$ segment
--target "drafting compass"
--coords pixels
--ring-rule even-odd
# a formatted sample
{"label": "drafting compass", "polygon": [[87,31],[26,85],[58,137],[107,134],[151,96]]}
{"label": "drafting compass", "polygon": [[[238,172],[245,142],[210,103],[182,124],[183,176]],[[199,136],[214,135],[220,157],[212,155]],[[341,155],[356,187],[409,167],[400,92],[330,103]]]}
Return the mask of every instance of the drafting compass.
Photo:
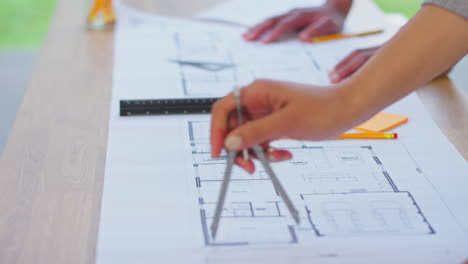
{"label": "drafting compass", "polygon": [[[255,154],[267,173],[279,195],[282,199],[294,220],[298,225],[300,221],[299,216],[299,212],[295,209],[293,204],[280,182],[272,169],[268,160],[265,155],[263,148],[259,145],[254,145],[252,148],[253,153]],[[211,229],[212,238],[215,239],[224,205],[228,187],[231,177],[233,167],[238,151],[228,151],[227,164],[220,192],[218,197]],[[235,97],[239,125],[243,123],[242,118],[242,113],[240,99],[240,90],[236,87],[233,93]]]}

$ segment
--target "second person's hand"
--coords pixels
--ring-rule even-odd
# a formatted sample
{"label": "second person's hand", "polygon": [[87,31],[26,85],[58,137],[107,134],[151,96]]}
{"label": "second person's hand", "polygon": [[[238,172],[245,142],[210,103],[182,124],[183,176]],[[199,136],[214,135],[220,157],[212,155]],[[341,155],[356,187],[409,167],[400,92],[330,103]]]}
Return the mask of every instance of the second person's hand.
{"label": "second person's hand", "polygon": [[334,68],[329,74],[330,81],[333,83],[338,83],[345,79],[349,77],[365,64],[378,50],[380,46],[375,47],[360,49],[354,51],[338,63]]}
{"label": "second person's hand", "polygon": [[319,36],[337,33],[341,31],[346,17],[352,4],[352,0],[329,0],[322,6],[311,8],[302,8],[294,9],[285,14],[271,18],[250,28],[243,36],[245,40],[252,41],[260,40],[264,43],[270,43],[275,41],[285,34],[296,30],[300,30],[298,37],[302,41],[307,41],[314,37]]}
{"label": "second person's hand", "polygon": [[[339,62],[329,74],[330,81],[335,84],[340,82],[351,76],[365,64],[382,46],[378,46],[369,48],[359,49],[354,51]],[[435,77],[435,79],[445,77],[451,72],[452,68],[451,66],[448,70],[439,75]]]}

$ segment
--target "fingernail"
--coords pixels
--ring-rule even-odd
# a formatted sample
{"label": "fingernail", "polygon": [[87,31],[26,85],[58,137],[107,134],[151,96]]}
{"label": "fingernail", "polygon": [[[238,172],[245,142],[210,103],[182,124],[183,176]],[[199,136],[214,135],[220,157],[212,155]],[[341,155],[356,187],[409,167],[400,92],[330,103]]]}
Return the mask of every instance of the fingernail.
{"label": "fingernail", "polygon": [[247,173],[252,174],[254,173],[254,169],[252,168],[247,168],[249,169],[245,168],[241,168],[244,169]]}
{"label": "fingernail", "polygon": [[301,34],[300,33],[299,38],[301,41],[306,41],[310,39],[307,34]]}
{"label": "fingernail", "polygon": [[229,136],[225,141],[225,147],[229,150],[239,150],[242,145],[242,139],[238,136]]}
{"label": "fingernail", "polygon": [[340,77],[338,73],[334,71],[332,71],[329,73],[329,77],[332,82],[336,82],[339,81]]}
{"label": "fingernail", "polygon": [[267,36],[265,37],[260,41],[264,44],[267,44],[271,42],[272,40],[271,36]]}
{"label": "fingernail", "polygon": [[267,155],[268,160],[273,162],[277,162],[289,160],[293,157],[290,154],[286,153],[279,154],[281,153],[268,152]]}
{"label": "fingernail", "polygon": [[246,172],[250,174],[253,174],[255,170],[254,167],[249,166],[247,167],[243,167]]}
{"label": "fingernail", "polygon": [[271,152],[268,152],[267,155],[267,159],[270,161],[274,162],[278,161],[277,157]]}

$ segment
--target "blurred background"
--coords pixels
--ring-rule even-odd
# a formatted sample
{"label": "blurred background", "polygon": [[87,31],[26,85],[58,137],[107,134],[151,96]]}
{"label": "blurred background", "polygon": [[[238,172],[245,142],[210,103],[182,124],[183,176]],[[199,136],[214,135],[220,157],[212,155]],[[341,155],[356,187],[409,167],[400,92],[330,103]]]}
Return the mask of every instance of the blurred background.
{"label": "blurred background", "polygon": [[[53,16],[56,0],[0,0],[0,156],[6,142],[8,133],[13,123],[25,89],[34,66],[37,55],[48,30],[48,26]],[[385,12],[394,13],[400,13],[410,18],[419,8],[422,0],[374,0]]]}

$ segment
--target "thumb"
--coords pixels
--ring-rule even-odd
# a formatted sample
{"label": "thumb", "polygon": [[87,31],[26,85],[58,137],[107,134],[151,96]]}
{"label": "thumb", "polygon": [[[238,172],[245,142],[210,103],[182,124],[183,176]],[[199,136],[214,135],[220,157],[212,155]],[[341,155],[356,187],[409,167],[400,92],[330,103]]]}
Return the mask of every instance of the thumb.
{"label": "thumb", "polygon": [[286,124],[294,119],[288,116],[288,111],[280,110],[265,117],[251,121],[233,130],[227,137],[225,141],[225,147],[229,150],[239,150],[249,148],[254,145],[264,143],[285,136],[289,128],[290,130],[293,126]]}

